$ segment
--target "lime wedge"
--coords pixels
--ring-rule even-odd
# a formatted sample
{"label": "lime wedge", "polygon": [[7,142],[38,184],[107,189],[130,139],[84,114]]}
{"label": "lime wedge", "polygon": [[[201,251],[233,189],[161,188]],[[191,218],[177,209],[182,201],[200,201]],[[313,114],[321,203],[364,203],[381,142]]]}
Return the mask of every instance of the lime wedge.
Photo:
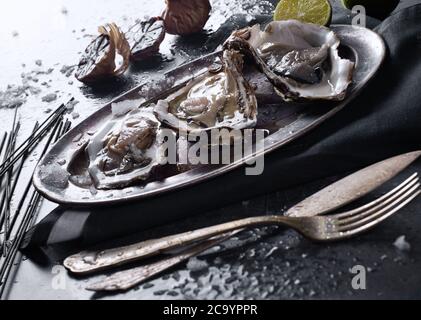
{"label": "lime wedge", "polygon": [[312,23],[321,25],[326,26],[330,24],[332,15],[332,9],[330,4],[328,0],[280,0],[275,10],[274,17],[274,21],[281,20],[286,20],[293,19],[298,20],[302,22],[308,23]]}

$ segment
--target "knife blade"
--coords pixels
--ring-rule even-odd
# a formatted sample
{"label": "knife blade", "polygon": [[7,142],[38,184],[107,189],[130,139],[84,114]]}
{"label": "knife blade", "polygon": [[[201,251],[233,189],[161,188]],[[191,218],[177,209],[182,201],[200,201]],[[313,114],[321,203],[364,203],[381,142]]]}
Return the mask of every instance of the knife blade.
{"label": "knife blade", "polygon": [[86,290],[99,292],[126,291],[151,278],[193,257],[198,255],[215,246],[225,241],[241,231],[236,230],[211,239],[206,240],[187,249],[177,254],[150,264],[144,265],[127,270],[120,271],[110,275],[104,279],[87,286]]}
{"label": "knife blade", "polygon": [[[296,217],[320,215],[339,208],[369,193],[395,176],[421,156],[421,151],[415,151],[385,160],[370,166],[348,176],[334,183],[302,201],[287,211],[286,215]],[[181,235],[178,234],[158,239],[149,240],[123,247],[100,251],[86,251],[67,257],[64,262],[64,266],[73,273],[82,274],[90,273],[131,262],[159,254],[171,244],[175,244]]]}
{"label": "knife blade", "polygon": [[421,151],[415,151],[387,159],[372,165],[354,173],[330,185],[302,201],[291,208],[285,213],[286,216],[297,217],[321,215],[328,213],[354,201],[366,195],[397,175],[420,157]]}

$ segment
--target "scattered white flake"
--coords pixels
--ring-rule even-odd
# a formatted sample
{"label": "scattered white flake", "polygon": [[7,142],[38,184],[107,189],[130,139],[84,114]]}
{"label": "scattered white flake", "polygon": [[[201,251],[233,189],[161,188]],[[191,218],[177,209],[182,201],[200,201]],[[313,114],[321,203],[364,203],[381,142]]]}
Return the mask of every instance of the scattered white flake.
{"label": "scattered white flake", "polygon": [[278,250],[278,247],[274,247],[266,254],[265,258],[267,258],[271,256],[274,252]]}
{"label": "scattered white flake", "polygon": [[57,98],[57,94],[53,93],[49,93],[51,94],[48,94],[43,97],[42,96],[42,101],[45,102],[49,103],[55,101]]}
{"label": "scattered white flake", "polygon": [[125,100],[123,101],[114,103],[113,102],[111,106],[112,110],[112,114],[115,116],[120,116],[124,115],[133,110],[139,105],[138,102],[138,101],[129,100]]}
{"label": "scattered white flake", "polygon": [[398,237],[394,243],[394,245],[398,250],[403,251],[410,251],[411,247],[411,246],[406,240],[404,235],[399,237]]}
{"label": "scattered white flake", "polygon": [[68,184],[69,177],[69,173],[56,163],[53,163],[48,165],[40,167],[40,177],[41,181],[50,186],[62,189],[66,188]]}
{"label": "scattered white flake", "polygon": [[80,114],[79,116],[79,113],[75,112],[71,112],[73,113],[71,114],[73,119],[75,119],[79,118]]}
{"label": "scattered white flake", "polygon": [[69,102],[68,102],[66,106],[66,108],[67,112],[71,112],[75,109],[73,108],[80,102],[77,100],[73,100]]}
{"label": "scattered white flake", "polygon": [[75,71],[76,66],[71,66],[63,65],[60,70],[60,72],[66,76],[66,77],[70,77],[73,73],[74,69]]}
{"label": "scattered white flake", "polygon": [[58,159],[57,162],[59,165],[65,165],[66,164],[66,160],[64,159]]}
{"label": "scattered white flake", "polygon": [[209,267],[206,261],[200,260],[194,257],[192,258],[191,258],[187,264],[187,268],[191,271],[195,272],[196,271],[200,271]]}
{"label": "scattered white flake", "polygon": [[82,139],[83,135],[81,132],[80,134],[76,135],[72,141],[73,142],[78,142]]}

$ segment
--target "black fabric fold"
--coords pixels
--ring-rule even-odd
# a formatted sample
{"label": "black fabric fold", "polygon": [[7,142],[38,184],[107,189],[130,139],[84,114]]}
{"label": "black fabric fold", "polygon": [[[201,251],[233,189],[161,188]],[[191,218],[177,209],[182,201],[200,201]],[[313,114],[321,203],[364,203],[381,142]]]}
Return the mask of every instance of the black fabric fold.
{"label": "black fabric fold", "polygon": [[[388,56],[383,67],[377,75],[353,102],[335,116],[313,131],[287,147],[276,151],[265,158],[265,172],[259,176],[245,176],[243,169],[236,170],[220,177],[192,187],[139,202],[116,207],[111,207],[88,210],[78,210],[58,208],[39,223],[27,234],[25,245],[26,249],[75,241],[84,246],[115,238],[180,219],[258,195],[357,169],[388,157],[421,148],[421,23],[421,4],[404,10],[395,14],[376,27],[376,31],[383,36],[388,48]],[[227,35],[234,28],[241,27],[245,22],[233,20],[233,22],[228,21],[214,37],[218,38]],[[335,11],[334,22],[342,23],[351,22],[347,12]],[[377,24],[375,20],[370,20],[371,27]]]}

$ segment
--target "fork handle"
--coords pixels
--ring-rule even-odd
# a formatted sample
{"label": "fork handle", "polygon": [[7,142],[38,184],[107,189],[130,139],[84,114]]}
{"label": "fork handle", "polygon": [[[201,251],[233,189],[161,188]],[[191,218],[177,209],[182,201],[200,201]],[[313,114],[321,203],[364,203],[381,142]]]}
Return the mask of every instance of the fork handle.
{"label": "fork handle", "polygon": [[278,216],[263,216],[257,217],[247,218],[200,229],[169,236],[154,240],[149,240],[128,246],[108,250],[100,251],[81,252],[75,255],[68,257],[64,262],[64,266],[74,273],[83,274],[90,273],[108,268],[114,266],[120,265],[156,255],[174,249],[187,246],[202,240],[208,239],[232,231],[245,228],[274,224],[282,224],[294,228],[297,218]]}

